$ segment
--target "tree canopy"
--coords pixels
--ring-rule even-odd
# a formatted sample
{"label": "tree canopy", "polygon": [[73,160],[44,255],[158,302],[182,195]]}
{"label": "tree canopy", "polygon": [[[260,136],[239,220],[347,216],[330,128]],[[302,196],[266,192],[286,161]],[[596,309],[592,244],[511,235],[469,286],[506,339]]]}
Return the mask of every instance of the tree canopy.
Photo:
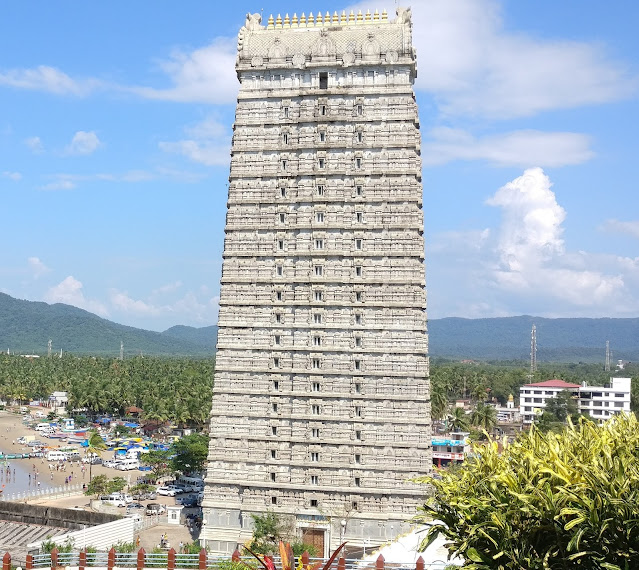
{"label": "tree canopy", "polygon": [[458,469],[438,472],[442,479],[430,477],[420,479],[432,488],[432,496],[421,509],[416,522],[432,525],[422,549],[441,532],[448,540],[449,552],[466,560],[465,567],[480,570],[542,570],[562,570],[571,568],[623,570],[639,567],[639,423],[634,415],[621,414],[602,425],[589,421],[569,422],[568,427],[560,433],[543,433],[534,427],[510,444],[504,443],[503,452],[496,441],[474,446],[474,456]]}
{"label": "tree canopy", "polygon": [[171,449],[172,454],[171,463],[173,470],[184,473],[201,471],[204,467],[207,459],[209,439],[207,435],[198,433],[194,433],[183,437],[172,444]]}

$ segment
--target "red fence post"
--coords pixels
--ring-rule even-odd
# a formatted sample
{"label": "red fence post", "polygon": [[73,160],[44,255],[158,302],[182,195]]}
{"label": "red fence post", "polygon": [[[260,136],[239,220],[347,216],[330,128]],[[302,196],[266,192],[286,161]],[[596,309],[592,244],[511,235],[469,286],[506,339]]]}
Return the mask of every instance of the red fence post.
{"label": "red fence post", "polygon": [[310,562],[310,556],[308,552],[309,551],[304,551],[302,555],[302,562],[304,566],[307,566]]}
{"label": "red fence post", "polygon": [[58,563],[58,552],[57,548],[54,547],[51,552],[50,554],[51,558],[51,569],[53,570],[57,567]]}
{"label": "red fence post", "polygon": [[204,548],[200,550],[198,562],[198,570],[206,570],[207,566],[207,556],[206,551]]}
{"label": "red fence post", "polygon": [[79,556],[79,570],[83,570],[86,568],[87,564],[87,554],[86,549],[80,551]]}
{"label": "red fence post", "polygon": [[145,549],[143,548],[138,549],[136,565],[137,570],[143,570],[145,565]]}
{"label": "red fence post", "polygon": [[237,549],[233,552],[231,560],[234,562],[239,562],[241,558],[241,555],[238,549]]}
{"label": "red fence post", "polygon": [[175,570],[176,564],[176,552],[174,548],[172,548],[168,551],[167,562],[167,570]]}
{"label": "red fence post", "polygon": [[108,570],[112,570],[114,568],[115,564],[116,553],[114,548],[113,547],[108,551],[107,564]]}
{"label": "red fence post", "polygon": [[425,564],[422,556],[421,556],[417,559],[416,564],[416,570],[424,570],[425,566]]}
{"label": "red fence post", "polygon": [[384,570],[384,565],[385,561],[384,557],[380,554],[376,561],[376,570]]}
{"label": "red fence post", "polygon": [[337,570],[345,570],[346,564],[345,558],[342,556],[338,559]]}
{"label": "red fence post", "polygon": [[11,555],[7,551],[3,557],[3,570],[11,570]]}
{"label": "red fence post", "polygon": [[31,554],[27,554],[26,557],[25,566],[25,570],[33,570],[33,557]]}

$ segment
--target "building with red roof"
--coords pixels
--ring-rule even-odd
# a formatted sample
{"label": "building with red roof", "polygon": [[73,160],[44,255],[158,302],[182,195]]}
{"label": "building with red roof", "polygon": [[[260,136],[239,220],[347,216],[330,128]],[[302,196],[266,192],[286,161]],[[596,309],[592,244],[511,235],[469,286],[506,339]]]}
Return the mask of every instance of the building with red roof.
{"label": "building with red roof", "polygon": [[520,414],[524,425],[531,425],[535,420],[545,410],[547,399],[556,398],[562,391],[568,391],[576,401],[578,412],[589,415],[596,420],[603,421],[620,412],[630,412],[631,378],[611,378],[610,384],[606,386],[589,386],[570,383],[560,379],[555,379],[527,384],[520,388]]}

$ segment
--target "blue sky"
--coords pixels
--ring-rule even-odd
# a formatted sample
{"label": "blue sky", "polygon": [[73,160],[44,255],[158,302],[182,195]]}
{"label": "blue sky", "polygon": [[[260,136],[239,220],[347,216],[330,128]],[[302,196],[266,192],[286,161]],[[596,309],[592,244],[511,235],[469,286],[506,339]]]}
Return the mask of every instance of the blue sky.
{"label": "blue sky", "polygon": [[[347,4],[325,0],[319,6],[280,1],[223,3],[195,0],[185,4],[165,0],[98,3],[35,1],[2,3],[0,25],[0,291],[20,299],[70,303],[122,324],[159,331],[180,323],[198,327],[216,324],[230,143],[237,84],[234,69],[236,37],[247,12],[292,13],[304,8],[322,12],[363,7],[394,12],[394,1]],[[636,317],[639,313],[639,202],[636,176],[639,75],[638,4],[629,1],[569,0],[562,1],[414,0],[412,6],[418,61],[417,95],[421,118],[427,277],[430,319],[451,316],[484,317],[515,315]]]}

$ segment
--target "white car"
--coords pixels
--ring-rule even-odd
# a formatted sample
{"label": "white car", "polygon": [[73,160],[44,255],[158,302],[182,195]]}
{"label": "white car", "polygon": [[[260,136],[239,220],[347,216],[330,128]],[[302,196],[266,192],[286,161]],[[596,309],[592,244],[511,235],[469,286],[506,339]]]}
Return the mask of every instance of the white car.
{"label": "white car", "polygon": [[170,485],[166,485],[168,486],[164,486],[158,487],[157,491],[156,491],[158,495],[169,496],[173,497],[173,496],[177,495],[180,491],[180,489]]}

